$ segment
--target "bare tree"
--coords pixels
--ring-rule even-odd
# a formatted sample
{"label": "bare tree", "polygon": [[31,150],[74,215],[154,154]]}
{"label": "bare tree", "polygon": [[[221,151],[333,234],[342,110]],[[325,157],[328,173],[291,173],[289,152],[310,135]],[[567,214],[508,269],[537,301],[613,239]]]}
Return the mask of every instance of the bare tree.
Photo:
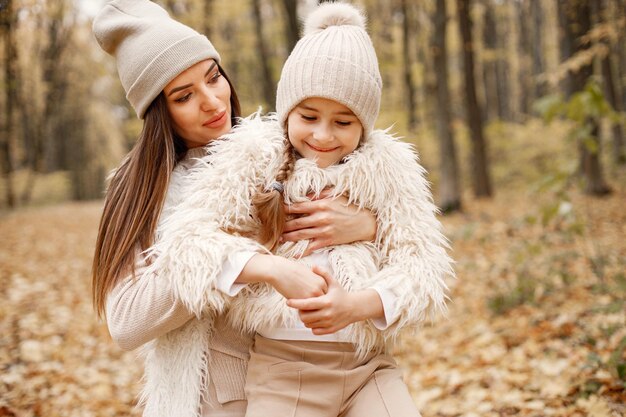
{"label": "bare tree", "polygon": [[432,36],[432,52],[435,69],[437,97],[436,127],[439,140],[440,167],[441,177],[439,184],[439,190],[440,206],[443,212],[451,212],[461,208],[461,199],[459,173],[456,148],[452,130],[452,121],[450,109],[450,95],[448,83],[448,73],[446,35],[447,19],[446,0],[438,0],[436,4],[436,9],[434,21],[435,29]]}
{"label": "bare tree", "polygon": [[[511,96],[509,83],[510,83],[509,77],[510,69],[509,63],[506,54],[508,47],[507,40],[511,34],[510,18],[508,12],[503,19],[494,19],[496,36],[496,78],[498,101],[498,117],[502,120],[511,120]],[[497,16],[496,9],[493,14]],[[496,8],[496,5],[492,4],[492,7]],[[502,8],[506,8],[505,4]]]}
{"label": "bare tree", "polygon": [[297,0],[282,0],[282,4],[286,15],[286,36],[288,52],[289,53],[293,50],[299,38],[300,30],[300,26],[299,21],[297,16],[298,2]]}
{"label": "bare tree", "polygon": [[470,4],[470,0],[457,0],[457,10],[459,18],[459,24],[463,48],[464,78],[466,117],[470,133],[472,146],[471,163],[473,191],[477,197],[490,197],[492,194],[491,182],[489,172],[489,166],[487,144],[484,136],[481,112],[476,95],[476,91],[474,69],[474,57],[471,22],[469,11]]}
{"label": "bare tree", "polygon": [[13,165],[12,142],[15,134],[14,115],[14,106],[17,90],[16,79],[16,75],[17,50],[15,42],[15,33],[17,18],[14,8],[13,0],[0,0],[0,24],[2,25],[3,37],[5,49],[4,60],[5,105],[3,133],[0,138],[0,160],[2,163],[2,171],[5,181],[5,196],[7,204],[10,208],[16,207],[15,194],[13,180]]}
{"label": "bare tree", "polygon": [[417,126],[417,122],[415,110],[415,85],[412,74],[412,63],[410,51],[410,42],[412,30],[412,21],[409,8],[407,4],[407,0],[401,0],[401,12],[403,17],[402,32],[402,41],[403,63],[407,106],[408,126],[409,130],[413,131]]}
{"label": "bare tree", "polygon": [[[607,100],[616,112],[622,112],[624,107],[620,95],[619,86],[619,82],[615,82],[615,72],[613,68],[612,56],[608,52],[601,60],[601,70],[604,90]],[[620,164],[626,163],[626,149],[624,143],[623,131],[621,122],[615,122],[612,127],[613,145],[613,156],[615,163]],[[593,4],[595,9],[594,12],[597,16],[598,23],[608,24],[607,11],[607,0],[599,0]],[[601,42],[605,45],[608,51],[610,51],[610,46],[608,40],[604,39]]]}
{"label": "bare tree", "polygon": [[275,109],[275,98],[276,86],[271,69],[270,62],[270,55],[263,34],[263,29],[264,25],[261,13],[261,7],[260,0],[252,0],[252,4],[256,39],[262,73],[262,79],[263,97],[267,106],[270,111]]}
{"label": "bare tree", "polygon": [[518,39],[518,50],[519,60],[518,81],[520,86],[519,90],[520,94],[519,101],[519,112],[522,120],[529,112],[531,98],[530,100],[531,80],[529,64],[531,61],[531,45],[529,21],[526,2],[519,1],[515,2],[516,10],[516,16],[519,28]]}
{"label": "bare tree", "polygon": [[544,12],[541,1],[530,1],[530,14],[532,31],[530,31],[532,38],[532,60],[533,90],[533,101],[546,94],[545,84],[538,82],[537,77],[544,72],[545,68],[544,59],[543,34],[543,28]]}
{"label": "bare tree", "polygon": [[496,24],[493,7],[493,3],[489,0],[484,0],[483,3],[485,10],[483,17],[483,52],[482,57],[483,81],[485,96],[485,104],[484,120],[488,121],[493,120],[498,118],[499,98],[498,94],[497,71],[497,37]]}

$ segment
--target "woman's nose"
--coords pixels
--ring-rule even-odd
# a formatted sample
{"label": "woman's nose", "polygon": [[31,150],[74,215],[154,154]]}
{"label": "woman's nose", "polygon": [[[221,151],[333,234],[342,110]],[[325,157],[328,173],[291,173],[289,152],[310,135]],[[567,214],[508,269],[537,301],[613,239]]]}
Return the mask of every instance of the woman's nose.
{"label": "woman's nose", "polygon": [[205,87],[201,93],[201,109],[204,111],[213,111],[220,108],[220,100],[218,96],[214,92],[209,89]]}

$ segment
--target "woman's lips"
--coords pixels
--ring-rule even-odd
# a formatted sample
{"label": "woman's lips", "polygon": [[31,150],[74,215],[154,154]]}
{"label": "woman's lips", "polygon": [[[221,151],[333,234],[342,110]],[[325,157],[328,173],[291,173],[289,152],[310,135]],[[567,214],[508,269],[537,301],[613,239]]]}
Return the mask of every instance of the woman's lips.
{"label": "woman's lips", "polygon": [[307,142],[305,142],[309,147],[318,152],[331,152],[337,149],[337,147],[324,149],[323,148],[319,148]]}
{"label": "woman's lips", "polygon": [[226,111],[225,110],[220,113],[214,117],[203,124],[203,126],[211,128],[217,128],[222,126],[226,123],[227,119],[226,115]]}

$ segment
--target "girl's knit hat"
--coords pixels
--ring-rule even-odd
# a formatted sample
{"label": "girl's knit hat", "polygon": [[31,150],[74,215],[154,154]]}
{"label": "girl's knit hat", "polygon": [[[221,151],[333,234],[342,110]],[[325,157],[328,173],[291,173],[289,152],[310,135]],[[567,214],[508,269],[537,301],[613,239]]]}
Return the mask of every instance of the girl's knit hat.
{"label": "girl's knit hat", "polygon": [[359,119],[363,126],[365,137],[371,132],[379,112],[382,84],[376,55],[372,42],[365,29],[366,17],[354,6],[344,3],[323,3],[305,19],[304,35],[297,43],[283,67],[277,90],[277,112],[280,122],[284,125],[290,112],[303,100],[313,97],[319,97],[334,100],[350,108]]}
{"label": "girl's knit hat", "polygon": [[115,0],[108,3],[95,18],[93,24],[93,32],[102,49],[116,58],[119,76],[127,97],[140,119],[143,119],[147,108],[171,80],[185,70],[199,62],[211,58],[219,63],[219,54],[207,38],[189,27],[172,19],[164,9],[151,1],[145,0]]}

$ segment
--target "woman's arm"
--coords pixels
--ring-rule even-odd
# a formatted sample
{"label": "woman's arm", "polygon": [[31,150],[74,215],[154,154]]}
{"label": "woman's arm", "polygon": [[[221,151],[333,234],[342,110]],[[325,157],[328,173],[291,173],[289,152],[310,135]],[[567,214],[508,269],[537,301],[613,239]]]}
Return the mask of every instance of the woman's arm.
{"label": "woman's arm", "polygon": [[157,277],[143,274],[145,265],[138,266],[133,277],[132,274],[120,280],[107,297],[106,310],[107,325],[112,338],[123,350],[132,350],[183,325],[194,316],[182,304],[173,298],[168,282]]}
{"label": "woman's arm", "polygon": [[285,205],[285,213],[301,215],[300,217],[287,221],[285,227],[285,232],[282,237],[285,241],[311,240],[303,256],[306,256],[318,249],[333,245],[353,243],[359,241],[372,241],[376,238],[377,226],[376,217],[372,212],[366,209],[360,209],[356,206],[348,203],[348,199],[344,195],[336,198],[329,198],[331,191],[329,190],[322,193],[318,199],[308,202]]}

